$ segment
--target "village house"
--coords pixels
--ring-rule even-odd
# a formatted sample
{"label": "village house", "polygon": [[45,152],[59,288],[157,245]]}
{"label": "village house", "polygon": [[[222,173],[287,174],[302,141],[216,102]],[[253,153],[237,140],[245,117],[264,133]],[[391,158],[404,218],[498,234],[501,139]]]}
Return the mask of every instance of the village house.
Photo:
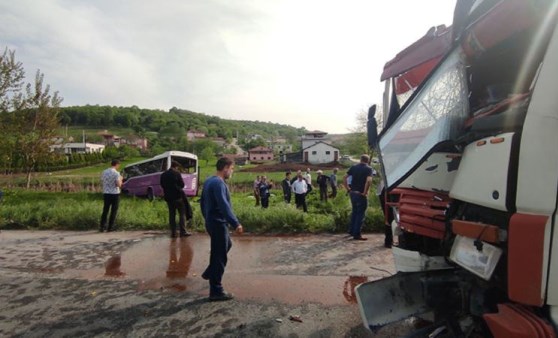
{"label": "village house", "polygon": [[205,138],[206,136],[206,134],[204,132],[196,130],[188,130],[186,134],[187,140],[190,141],[197,139]]}
{"label": "village house", "polygon": [[254,161],[258,162],[261,161],[269,161],[274,159],[274,155],[272,149],[265,147],[259,146],[249,150],[248,157],[251,162]]}
{"label": "village house", "polygon": [[220,157],[223,157],[228,158],[234,161],[235,165],[245,165],[248,161],[248,155],[246,154],[219,154]]}
{"label": "village house", "polygon": [[148,139],[144,138],[133,136],[126,139],[117,135],[109,133],[105,130],[104,132],[99,133],[104,139],[105,146],[113,146],[118,147],[122,145],[126,145],[137,148],[144,151],[148,149]]}
{"label": "village house", "polygon": [[50,151],[62,154],[86,153],[101,152],[105,150],[105,145],[89,143],[80,142],[78,143],[73,143],[55,144],[50,146]]}
{"label": "village house", "polygon": [[292,152],[292,145],[287,143],[287,139],[283,137],[278,137],[267,141],[268,147],[272,149],[273,150],[275,154],[283,154],[287,153]]}
{"label": "village house", "polygon": [[327,140],[326,136],[328,132],[325,132],[316,130],[314,131],[310,131],[304,134],[301,138],[301,149],[304,149],[309,147],[319,142],[326,142]]}
{"label": "village house", "polygon": [[335,162],[339,162],[339,149],[327,143],[319,141],[313,144],[302,150],[303,162],[313,164],[319,164]]}

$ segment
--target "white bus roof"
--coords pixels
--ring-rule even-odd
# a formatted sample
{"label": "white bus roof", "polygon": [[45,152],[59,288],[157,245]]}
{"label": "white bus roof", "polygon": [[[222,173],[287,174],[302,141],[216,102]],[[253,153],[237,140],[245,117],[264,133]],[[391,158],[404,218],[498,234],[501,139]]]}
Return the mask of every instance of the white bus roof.
{"label": "white bus roof", "polygon": [[125,168],[135,165],[144,163],[160,159],[162,159],[166,158],[170,156],[174,156],[190,158],[197,160],[199,160],[198,159],[197,155],[188,152],[176,151],[168,151],[161,154],[155,156],[151,158],[133,163],[126,166]]}

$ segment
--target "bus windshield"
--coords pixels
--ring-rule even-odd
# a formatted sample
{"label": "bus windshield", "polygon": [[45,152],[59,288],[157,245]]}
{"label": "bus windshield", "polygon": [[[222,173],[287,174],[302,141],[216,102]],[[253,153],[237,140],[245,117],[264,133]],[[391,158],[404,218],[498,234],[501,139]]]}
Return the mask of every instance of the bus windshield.
{"label": "bus windshield", "polygon": [[175,161],[179,163],[178,171],[182,173],[186,173],[188,174],[195,173],[197,170],[197,160],[192,158],[175,156],[171,156],[171,161]]}

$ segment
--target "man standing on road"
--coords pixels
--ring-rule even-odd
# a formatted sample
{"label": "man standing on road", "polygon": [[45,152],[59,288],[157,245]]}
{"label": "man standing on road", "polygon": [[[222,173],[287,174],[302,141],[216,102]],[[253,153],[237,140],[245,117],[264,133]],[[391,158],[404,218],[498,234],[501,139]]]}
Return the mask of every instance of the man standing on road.
{"label": "man standing on road", "polygon": [[305,200],[307,192],[308,192],[308,186],[301,172],[299,171],[297,174],[297,179],[292,185],[292,189],[295,195],[295,203],[297,208],[298,208],[302,207],[304,212],[307,212],[307,205]]}
{"label": "man standing on road", "polygon": [[287,204],[290,204],[291,200],[291,195],[292,191],[291,184],[291,173],[289,172],[287,172],[285,176],[285,179],[281,182],[284,198],[284,199]]}
{"label": "man standing on road", "polygon": [[[122,185],[122,177],[117,170],[120,166],[120,161],[115,159],[111,161],[111,167],[102,172],[101,179],[103,190],[103,195],[104,203],[99,232],[107,230],[107,232],[115,231],[115,220],[117,215],[119,204],[120,189]],[[106,229],[107,216],[110,208],[110,214],[108,227]]]}
{"label": "man standing on road", "polygon": [[171,234],[171,238],[176,238],[176,213],[178,210],[179,218],[179,226],[180,238],[192,235],[186,231],[186,205],[187,201],[183,189],[185,185],[181,174],[178,169],[180,165],[177,161],[172,161],[170,168],[161,175],[160,180],[160,184],[163,190],[169,213],[169,223]]}
{"label": "man standing on road", "polygon": [[[369,155],[362,155],[359,164],[352,166],[344,177],[344,185],[350,196],[352,206],[352,210],[349,233],[352,235],[354,240],[367,240],[367,238],[361,236],[361,229],[368,203],[368,199],[367,198],[370,185],[372,181],[372,168],[368,165],[369,161]],[[348,176],[352,176],[352,180],[349,188],[348,180]]]}
{"label": "man standing on road", "polygon": [[215,175],[209,178],[205,181],[201,198],[201,209],[205,222],[206,230],[211,237],[210,261],[208,266],[202,275],[203,279],[209,280],[210,288],[209,301],[226,301],[234,298],[232,294],[225,292],[222,285],[222,279],[227,262],[227,254],[231,247],[232,243],[228,230],[227,224],[233,227],[239,235],[243,233],[243,228],[232,210],[229,191],[227,186],[225,180],[231,177],[234,167],[234,162],[228,158],[222,157],[217,162],[216,167],[217,171]]}

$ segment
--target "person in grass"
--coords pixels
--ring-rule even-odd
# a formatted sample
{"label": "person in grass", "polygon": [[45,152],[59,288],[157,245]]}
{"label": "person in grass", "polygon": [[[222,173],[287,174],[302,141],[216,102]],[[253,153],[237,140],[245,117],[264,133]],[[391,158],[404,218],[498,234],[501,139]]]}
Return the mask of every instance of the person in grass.
{"label": "person in grass", "polygon": [[259,186],[259,192],[261,203],[262,208],[268,208],[269,204],[270,190],[273,186],[272,181],[268,182],[266,176],[261,176],[261,180]]}
{"label": "person in grass", "polygon": [[317,170],[317,175],[316,182],[319,188],[320,192],[320,201],[328,202],[327,201],[328,196],[327,194],[328,190],[328,186],[330,182],[330,177],[326,175],[324,175],[322,170]]}
{"label": "person in grass", "polygon": [[256,202],[255,205],[258,206],[260,205],[260,200],[259,187],[261,178],[258,174],[256,177],[256,178],[253,183],[253,192],[255,199]]}
{"label": "person in grass", "polygon": [[281,183],[283,192],[284,199],[287,204],[290,204],[291,200],[292,191],[291,184],[291,172],[287,172],[286,171],[285,178]]}
{"label": "person in grass", "polygon": [[306,195],[308,192],[308,185],[301,172],[299,171],[297,174],[297,180],[293,182],[292,187],[292,189],[295,195],[295,203],[297,208],[298,208],[302,207],[304,212],[307,212]]}
{"label": "person in grass", "polygon": [[160,177],[160,184],[163,189],[164,194],[164,198],[167,204],[169,215],[169,220],[170,234],[171,238],[175,238],[177,229],[176,218],[176,214],[178,211],[179,219],[179,229],[180,237],[184,237],[192,235],[186,230],[187,206],[188,202],[183,190],[185,184],[181,174],[179,171],[180,163],[172,160],[170,168],[163,173]]}
{"label": "person in grass", "polygon": [[332,191],[331,195],[331,198],[335,198],[337,195],[337,176],[338,168],[334,168],[332,174],[328,177],[330,177],[330,183]]}
{"label": "person in grass", "polygon": [[223,301],[230,300],[234,298],[232,294],[225,291],[222,285],[222,279],[227,263],[227,255],[232,245],[228,229],[228,225],[234,228],[238,234],[243,234],[243,228],[234,213],[231,206],[229,190],[225,182],[232,175],[234,168],[234,162],[230,159],[223,157],[217,161],[216,168],[217,171],[215,175],[207,179],[204,184],[201,199],[201,207],[202,215],[205,221],[206,230],[210,237],[210,258],[209,265],[203,273],[202,278],[209,281],[210,290],[209,295],[209,301]]}

